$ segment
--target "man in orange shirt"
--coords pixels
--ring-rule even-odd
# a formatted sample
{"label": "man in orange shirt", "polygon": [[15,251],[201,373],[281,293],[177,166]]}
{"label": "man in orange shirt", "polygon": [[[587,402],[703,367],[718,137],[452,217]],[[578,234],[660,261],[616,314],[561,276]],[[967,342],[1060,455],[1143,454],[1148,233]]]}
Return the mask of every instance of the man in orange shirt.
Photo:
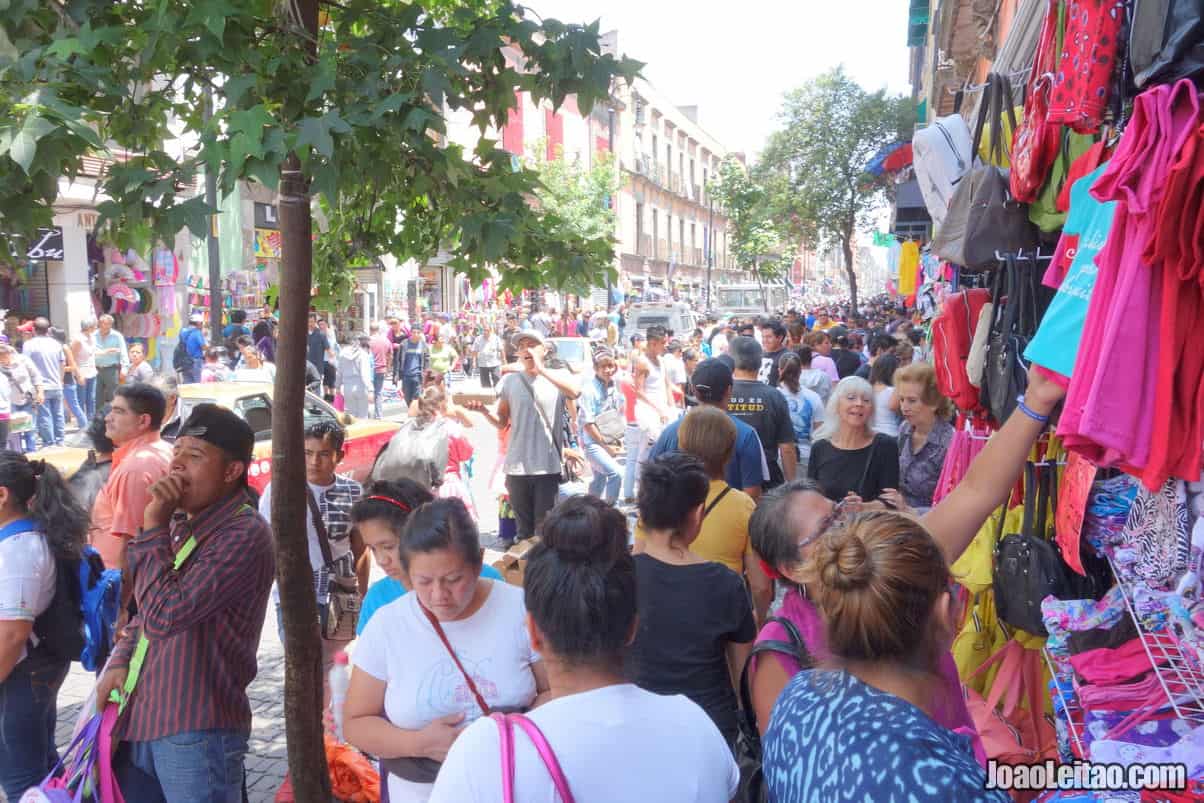
{"label": "man in orange shirt", "polygon": [[126,548],[129,540],[139,532],[146,507],[151,499],[149,487],[167,474],[172,456],[171,446],[160,438],[159,432],[166,408],[165,396],[156,388],[146,383],[134,383],[118,387],[105,420],[105,434],[115,445],[110,476],[100,491],[93,506],[89,541],[100,553],[107,568],[125,569],[126,563]]}

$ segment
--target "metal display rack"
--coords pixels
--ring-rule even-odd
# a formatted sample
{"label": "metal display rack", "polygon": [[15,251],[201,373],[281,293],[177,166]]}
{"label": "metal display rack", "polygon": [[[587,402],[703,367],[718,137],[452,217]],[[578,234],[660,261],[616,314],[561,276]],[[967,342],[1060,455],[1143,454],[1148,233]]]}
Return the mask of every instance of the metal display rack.
{"label": "metal display rack", "polygon": [[1143,646],[1154,669],[1154,673],[1167,696],[1170,706],[1178,718],[1199,726],[1204,725],[1204,669],[1190,660],[1170,631],[1151,631],[1138,616],[1130,583],[1118,570],[1110,554],[1108,559],[1122,593],[1128,613],[1133,619]]}
{"label": "metal display rack", "polygon": [[1042,653],[1051,677],[1055,680],[1053,684],[1065,715],[1065,723],[1077,757],[1084,759],[1089,758],[1080,734],[1080,730],[1084,723],[1084,716],[1076,695],[1066,693],[1058,681],[1065,673],[1060,667],[1057,660],[1048,649],[1043,648]]}

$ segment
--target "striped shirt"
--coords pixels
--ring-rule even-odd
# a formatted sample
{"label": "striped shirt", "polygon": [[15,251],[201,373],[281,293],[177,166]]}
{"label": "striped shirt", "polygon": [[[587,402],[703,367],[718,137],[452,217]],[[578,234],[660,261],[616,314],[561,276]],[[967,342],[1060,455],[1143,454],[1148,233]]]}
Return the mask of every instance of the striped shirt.
{"label": "striped shirt", "polygon": [[[352,551],[349,537],[352,525],[350,511],[363,494],[362,486],[352,478],[342,475],[335,475],[335,482],[328,486],[320,486],[309,482],[309,489],[313,493],[329,537],[332,561],[329,567],[325,562],[317,529],[308,509],[306,518],[308,546],[316,597],[319,607],[327,604],[330,575],[346,580],[356,577],[355,566],[356,558]],[[270,482],[264,489],[260,499],[259,508],[260,515],[270,523],[272,486]]]}
{"label": "striped shirt", "polygon": [[[128,666],[140,633],[145,632],[150,643],[139,680],[114,738],[132,741],[148,741],[195,730],[226,729],[249,735],[252,717],[246,689],[257,673],[256,654],[274,574],[274,559],[270,528],[256,513],[244,491],[240,490],[191,517],[178,512],[168,526],[143,531],[129,545],[128,558],[138,612],[115,649],[109,667]],[[175,551],[194,535],[198,546],[178,573],[173,568]]]}

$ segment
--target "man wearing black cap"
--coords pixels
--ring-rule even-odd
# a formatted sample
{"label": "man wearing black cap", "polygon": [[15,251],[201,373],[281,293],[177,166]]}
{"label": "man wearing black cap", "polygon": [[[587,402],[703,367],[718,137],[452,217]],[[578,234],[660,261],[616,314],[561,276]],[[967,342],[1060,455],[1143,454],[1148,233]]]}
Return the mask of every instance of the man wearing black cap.
{"label": "man wearing black cap", "polygon": [[[139,790],[138,800],[239,800],[242,794],[243,764],[252,718],[246,689],[257,673],[256,653],[275,570],[270,529],[254,508],[247,487],[247,468],[252,458],[254,432],[237,414],[213,404],[198,404],[180,428],[168,475],[152,484],[142,530],[127,548],[138,613],[130,622],[97,686],[97,699],[104,702],[115,689],[126,702],[114,736],[121,741],[115,757],[116,778],[122,790]],[[136,649],[145,636],[146,648]]]}
{"label": "man wearing black cap", "polygon": [[[744,491],[755,500],[760,497],[763,483],[769,479],[769,471],[759,437],[754,429],[728,412],[737,429],[736,445],[726,468],[725,478],[729,485]],[[727,412],[733,384],[733,372],[720,359],[711,358],[699,363],[691,377],[699,404],[715,407]],[[646,459],[650,460],[663,453],[678,449],[677,431],[681,422],[680,418],[668,424],[652,447]]]}

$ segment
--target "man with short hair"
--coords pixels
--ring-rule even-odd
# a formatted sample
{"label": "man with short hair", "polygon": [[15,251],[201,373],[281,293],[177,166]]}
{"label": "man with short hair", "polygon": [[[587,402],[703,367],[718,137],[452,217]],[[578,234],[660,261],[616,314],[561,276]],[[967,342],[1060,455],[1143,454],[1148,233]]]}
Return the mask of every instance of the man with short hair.
{"label": "man with short hair", "polygon": [[183,344],[191,361],[190,365],[181,372],[180,382],[184,384],[199,383],[204,362],[204,353],[206,342],[203,326],[204,320],[201,314],[191,314],[189,318],[189,324],[180,335],[180,340]]}
{"label": "man with short hair", "polygon": [[400,347],[401,376],[403,395],[407,405],[411,404],[417,397],[421,389],[422,375],[430,361],[430,351],[429,346],[420,328],[414,327],[410,330],[408,338]]}
{"label": "man with short hair", "polygon": [[[761,496],[763,486],[770,478],[764,450],[756,430],[728,410],[733,384],[732,372],[723,361],[714,358],[700,362],[690,378],[700,405],[709,405],[727,412],[737,429],[737,436],[732,455],[726,467],[726,480],[729,485],[743,491],[755,500]],[[661,454],[678,449],[678,429],[682,419],[678,419],[668,424],[648,452],[647,459],[654,459]]]}
{"label": "man with short hair", "polygon": [[308,320],[308,329],[306,351],[307,361],[313,365],[323,377],[324,383],[326,377],[327,357],[329,346],[326,336],[320,329],[317,315],[311,313]]}
{"label": "man with short hair", "polygon": [[121,379],[121,375],[129,365],[127,346],[124,336],[113,328],[114,320],[110,314],[102,314],[98,319],[98,329],[94,336],[94,361],[97,368],[96,410],[111,402]]}
{"label": "man with short hair", "polygon": [[49,334],[50,322],[44,317],[38,316],[33,322],[33,337],[25,342],[22,351],[36,369],[41,389],[40,398],[36,399],[35,415],[37,431],[43,447],[62,445],[65,431],[62,378],[65,362],[64,345]]}
{"label": "man with short hair", "polygon": [[893,349],[897,342],[893,337],[883,334],[872,338],[869,344],[869,358],[867,362],[858,368],[855,375],[868,381],[871,369],[874,362],[881,354],[889,352]]}
{"label": "man with short hair", "polygon": [[[333,420],[320,420],[306,427],[304,435],[304,450],[310,507],[307,512],[307,541],[317,605],[321,622],[325,625],[331,583],[358,590],[361,598],[368,588],[370,565],[365,558],[365,546],[359,532],[351,526],[350,509],[364,495],[361,485],[350,477],[336,473],[336,468],[344,458],[345,429]],[[335,655],[346,647],[350,640],[328,640],[323,630],[322,646],[323,678],[328,677]],[[259,513],[270,523],[272,484],[265,487],[259,502]],[[323,533],[318,530],[318,519],[324,528],[327,545],[323,546]],[[278,597],[276,601],[278,616],[280,611]],[[330,554],[330,563],[324,557]]]}
{"label": "man with short hair", "polygon": [[146,637],[137,683],[114,730],[116,780],[129,801],[241,801],[245,758],[252,717],[246,689],[257,673],[256,655],[275,572],[271,530],[254,508],[247,484],[247,468],[252,460],[254,434],[245,421],[231,411],[210,403],[198,404],[181,427],[168,474],[152,484],[140,534],[129,545],[129,561],[138,611],[116,646],[96,689],[102,705],[114,690],[124,689],[139,642]]}
{"label": "man with short hair", "polygon": [[148,383],[152,381],[155,376],[155,372],[152,366],[145,360],[144,347],[139,343],[133,343],[129,347],[130,366],[126,373],[123,384]]}
{"label": "man with short hair", "polygon": [[777,318],[764,321],[760,327],[762,345],[764,352],[762,359],[762,365],[758,373],[758,380],[777,388],[779,379],[778,360],[787,350],[786,342],[787,334],[786,326]]}
{"label": "man with short hair", "polygon": [[836,347],[832,351],[830,357],[836,366],[839,379],[855,374],[861,366],[861,360],[852,347],[850,335],[843,335],[836,338]]}
{"label": "man with short hair", "polygon": [[370,326],[369,350],[372,356],[374,372],[373,379],[374,418],[378,419],[382,418],[382,392],[385,380],[388,374],[392,357],[393,348],[392,344],[382,329],[380,322],[373,322]]}
{"label": "man with short hair", "polygon": [[107,568],[124,569],[126,565],[126,553],[128,542],[138,534],[144,510],[150,501],[149,486],[167,474],[171,458],[171,445],[161,439],[160,430],[166,410],[166,400],[162,392],[149,384],[135,383],[119,386],[105,418],[105,434],[116,446],[109,478],[98,494],[92,509],[89,541],[99,552]]}
{"label": "man with short hair", "polygon": [[797,450],[793,427],[785,399],[777,389],[757,380],[763,354],[760,345],[750,338],[738,337],[731,344],[730,351],[735,363],[732,391],[728,411],[756,430],[763,446],[770,477],[765,489],[774,487],[794,478],[797,464]]}

